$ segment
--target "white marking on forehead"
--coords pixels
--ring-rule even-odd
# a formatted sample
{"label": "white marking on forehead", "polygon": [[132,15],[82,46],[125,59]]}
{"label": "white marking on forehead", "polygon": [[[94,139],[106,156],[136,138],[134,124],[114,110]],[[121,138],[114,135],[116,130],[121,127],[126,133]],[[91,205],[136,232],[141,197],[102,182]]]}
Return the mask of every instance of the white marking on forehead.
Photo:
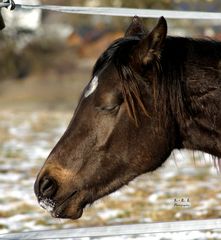
{"label": "white marking on forehead", "polygon": [[98,85],[98,78],[99,77],[95,76],[94,77],[87,88],[85,93],[84,96],[86,98],[93,93],[96,89]]}
{"label": "white marking on forehead", "polygon": [[47,211],[50,212],[52,212],[55,206],[55,203],[50,199],[47,198],[39,201],[39,205]]}

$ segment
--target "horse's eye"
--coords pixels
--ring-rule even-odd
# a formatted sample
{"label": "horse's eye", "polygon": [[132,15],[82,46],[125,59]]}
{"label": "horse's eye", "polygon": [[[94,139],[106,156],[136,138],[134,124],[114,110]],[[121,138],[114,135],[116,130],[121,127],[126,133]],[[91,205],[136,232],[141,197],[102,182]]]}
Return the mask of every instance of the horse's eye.
{"label": "horse's eye", "polygon": [[115,104],[115,105],[104,106],[100,107],[96,107],[97,110],[101,112],[108,113],[115,113],[119,110],[120,106],[119,104]]}
{"label": "horse's eye", "polygon": [[105,114],[115,114],[119,111],[120,107],[124,100],[122,94],[120,93],[117,93],[113,94],[109,94],[103,95],[103,99],[96,104],[95,103],[96,110]]}

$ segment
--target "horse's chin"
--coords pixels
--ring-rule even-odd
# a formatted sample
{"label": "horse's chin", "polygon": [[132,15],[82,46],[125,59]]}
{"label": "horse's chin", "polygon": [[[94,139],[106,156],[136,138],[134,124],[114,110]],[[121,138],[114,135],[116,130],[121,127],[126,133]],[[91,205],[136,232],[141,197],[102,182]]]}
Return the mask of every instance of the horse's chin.
{"label": "horse's chin", "polygon": [[78,219],[82,216],[83,212],[83,208],[77,208],[75,209],[71,207],[72,208],[66,207],[68,208],[63,208],[59,207],[52,212],[51,213],[52,217],[57,218],[70,219],[74,220]]}
{"label": "horse's chin", "polygon": [[72,197],[62,202],[62,204],[56,204],[58,205],[54,207],[53,211],[50,212],[52,216],[53,217],[57,218],[70,219],[74,220],[78,219],[82,216],[84,209],[87,205],[91,205],[92,203],[108,194],[108,192],[103,192],[102,190],[102,195],[99,194],[99,191],[98,193],[93,195],[93,197],[90,195],[89,197],[89,193],[85,191],[83,191],[73,195]]}
{"label": "horse's chin", "polygon": [[83,210],[88,203],[86,191],[80,191],[82,192],[74,191],[72,193],[68,194],[64,197],[59,199],[59,201],[57,200],[51,200],[53,199],[39,197],[39,202],[40,206],[50,213],[52,217],[59,218],[77,219],[81,217],[83,213]]}
{"label": "horse's chin", "polygon": [[80,218],[82,216],[84,209],[87,205],[91,205],[94,202],[115,191],[120,188],[123,184],[119,182],[118,183],[117,185],[107,186],[99,189],[84,190],[74,192],[69,195],[64,199],[56,203],[52,211],[50,211],[52,217],[59,218],[71,219],[75,220]]}
{"label": "horse's chin", "polygon": [[69,197],[64,200],[63,200],[61,204],[58,203],[57,206],[54,207],[53,211],[51,211],[51,215],[56,218],[65,218],[72,219],[74,220],[79,218],[82,216],[84,207],[88,204],[87,203],[85,200],[85,197],[82,196],[85,194],[78,193],[74,193],[76,194],[72,194],[71,197]]}

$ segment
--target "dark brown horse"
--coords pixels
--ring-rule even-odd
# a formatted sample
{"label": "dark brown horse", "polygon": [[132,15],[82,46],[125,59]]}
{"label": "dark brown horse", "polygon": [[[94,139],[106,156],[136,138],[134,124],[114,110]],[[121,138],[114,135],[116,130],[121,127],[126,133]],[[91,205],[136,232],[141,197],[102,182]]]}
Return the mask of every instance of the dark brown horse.
{"label": "dark brown horse", "polygon": [[101,56],[97,61],[94,68],[91,80],[84,90],[74,115],[66,131],[49,156],[38,176],[35,185],[35,192],[41,206],[47,209],[55,217],[78,219],[82,214],[85,206],[125,185],[139,175],[148,172],[153,171],[164,163],[173,150],[184,148],[204,151],[220,158],[221,154],[221,43],[213,41],[174,37],[167,37],[167,24],[164,18],[160,18],[158,23],[151,32],[147,32],[139,18],[135,17],[123,38],[116,40]]}

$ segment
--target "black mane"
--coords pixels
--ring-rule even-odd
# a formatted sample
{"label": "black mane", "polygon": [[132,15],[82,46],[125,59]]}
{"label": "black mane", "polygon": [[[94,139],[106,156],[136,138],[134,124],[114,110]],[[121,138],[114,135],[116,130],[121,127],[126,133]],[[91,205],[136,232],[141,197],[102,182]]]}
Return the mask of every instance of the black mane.
{"label": "black mane", "polygon": [[[190,38],[174,37],[167,37],[163,50],[159,59],[155,59],[150,66],[146,66],[153,69],[155,78],[151,84],[153,87],[153,91],[156,95],[154,97],[154,103],[161,106],[155,109],[161,109],[159,112],[160,116],[159,118],[166,117],[168,110],[175,114],[177,119],[183,119],[192,113],[193,109],[191,108],[189,96],[187,95],[186,84],[184,73],[187,65],[195,62],[195,56],[201,56],[205,58],[206,55],[209,61],[217,61],[217,59],[221,58],[221,44],[217,42],[208,40],[195,40]],[[150,116],[151,114],[145,109],[145,99],[142,99],[141,92],[138,85],[138,81],[142,80],[147,81],[145,74],[142,76],[136,73],[130,61],[130,57],[142,37],[135,36],[133,37],[121,38],[112,43],[96,62],[93,71],[93,76],[110,63],[113,63],[117,70],[121,79],[123,88],[123,92],[127,105],[129,114],[138,125],[138,120],[137,115],[138,111],[136,105],[139,105],[146,115]],[[171,109],[162,109],[165,102],[170,102]],[[211,60],[208,56],[212,56]],[[188,62],[187,63],[187,57],[188,55]],[[205,63],[204,62],[206,68],[206,61]]]}
{"label": "black mane", "polygon": [[111,62],[114,62],[116,66],[119,69],[125,62],[128,58],[131,53],[133,47],[139,42],[140,38],[138,37],[129,37],[125,38],[122,38],[118,39],[111,44],[103,53],[99,58],[95,64],[94,68],[93,69],[93,76],[97,74],[96,73],[106,66]]}

